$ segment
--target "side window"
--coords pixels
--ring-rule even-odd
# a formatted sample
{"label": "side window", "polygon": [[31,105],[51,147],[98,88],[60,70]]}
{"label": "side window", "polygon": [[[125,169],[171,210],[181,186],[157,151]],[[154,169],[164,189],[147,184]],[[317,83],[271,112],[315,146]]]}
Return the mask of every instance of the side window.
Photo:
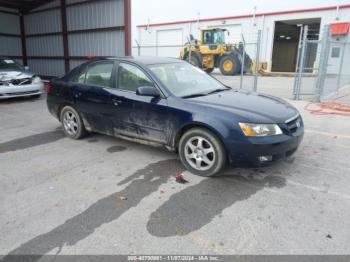
{"label": "side window", "polygon": [[204,31],[204,44],[211,44],[212,42],[212,32],[210,31]]}
{"label": "side window", "polygon": [[83,73],[82,71],[78,77],[77,76],[76,82],[81,83],[81,84],[85,83],[85,80],[86,72],[84,69]]}
{"label": "side window", "polygon": [[111,77],[113,69],[114,63],[112,62],[100,62],[102,63],[97,63],[87,68],[86,74],[84,73],[78,77],[77,81],[80,83],[84,83],[84,79],[86,84],[101,86],[108,87],[112,87],[112,79]]}
{"label": "side window", "polygon": [[135,66],[129,64],[123,63],[122,62],[119,66],[118,75],[118,89],[136,92],[137,88],[141,86],[154,86],[153,82],[145,75],[145,73]]}

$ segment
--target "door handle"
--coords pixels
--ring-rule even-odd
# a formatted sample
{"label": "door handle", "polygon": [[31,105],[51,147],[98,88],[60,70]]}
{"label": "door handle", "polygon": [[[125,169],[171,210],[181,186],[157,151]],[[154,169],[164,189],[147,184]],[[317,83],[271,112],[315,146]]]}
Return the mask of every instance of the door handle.
{"label": "door handle", "polygon": [[117,99],[113,99],[112,102],[113,100],[113,105],[116,106],[117,106],[122,103],[122,101]]}
{"label": "door handle", "polygon": [[76,92],[74,96],[77,98],[78,98],[83,94],[81,92],[77,92],[77,94]]}

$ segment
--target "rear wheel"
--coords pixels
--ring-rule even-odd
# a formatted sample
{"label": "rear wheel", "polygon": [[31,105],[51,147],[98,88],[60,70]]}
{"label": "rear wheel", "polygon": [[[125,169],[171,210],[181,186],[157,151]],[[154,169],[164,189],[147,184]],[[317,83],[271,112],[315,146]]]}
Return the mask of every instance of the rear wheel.
{"label": "rear wheel", "polygon": [[73,107],[69,106],[65,106],[62,110],[60,116],[61,121],[64,132],[66,136],[72,139],[78,139],[82,138],[85,134],[85,128],[82,120],[79,114]]}
{"label": "rear wheel", "polygon": [[224,148],[220,140],[213,133],[206,129],[202,128],[193,128],[186,132],[181,138],[179,144],[179,152],[180,160],[188,170],[194,174],[207,177],[216,175],[218,173],[225,167],[226,163],[226,156]]}
{"label": "rear wheel", "polygon": [[241,66],[240,61],[238,57],[234,55],[225,55],[227,56],[223,56],[220,61],[220,70],[223,75],[234,75],[239,73]]}

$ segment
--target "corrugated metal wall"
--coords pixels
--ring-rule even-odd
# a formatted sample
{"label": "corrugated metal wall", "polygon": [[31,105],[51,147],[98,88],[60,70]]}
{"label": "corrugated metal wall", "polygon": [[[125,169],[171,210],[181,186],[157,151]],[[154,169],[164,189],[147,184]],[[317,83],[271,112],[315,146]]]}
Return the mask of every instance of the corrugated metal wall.
{"label": "corrugated metal wall", "polygon": [[[15,14],[5,13],[1,12],[0,15],[0,56],[22,56],[22,50],[20,34],[20,23],[19,16]],[[8,8],[2,8],[1,10],[9,11],[12,12],[16,12],[16,10],[6,9]],[[19,59],[20,63],[22,61]]]}
{"label": "corrugated metal wall", "polygon": [[59,8],[54,10],[51,10],[45,11],[38,13],[38,12],[30,14],[24,16],[25,28],[26,33],[27,35],[34,34],[40,34],[47,33],[58,32],[62,31],[61,24],[61,17]]}
{"label": "corrugated metal wall", "polygon": [[124,54],[124,37],[123,32],[92,32],[88,33],[71,34],[68,38],[70,55],[75,56],[85,56],[89,55],[102,56],[120,56]]}
{"label": "corrugated metal wall", "polygon": [[28,65],[31,71],[32,71],[40,75],[47,76],[62,76],[65,74],[64,67],[64,63],[63,59],[54,59],[50,60],[46,59],[28,59]]}
{"label": "corrugated metal wall", "polygon": [[[118,26],[124,26],[124,10],[123,1],[108,0],[110,1],[102,1],[85,3],[84,5],[71,6],[67,8],[67,22],[68,30],[77,30],[94,28],[98,28]],[[66,1],[69,3],[70,1]]]}
{"label": "corrugated metal wall", "polygon": [[[85,61],[92,56],[121,56],[125,54],[125,49],[124,0],[65,0],[67,35],[64,34],[64,20],[61,16],[65,9],[61,9],[61,0],[56,0],[31,10],[29,13],[25,13],[23,17],[25,37],[25,47],[27,62],[30,70],[40,75],[51,76],[61,76],[65,74],[66,69],[72,69]],[[13,59],[21,59],[22,53],[21,28],[20,16],[16,14],[11,14],[7,12],[0,12],[0,55],[12,56]],[[65,39],[67,39],[67,49],[65,49]],[[7,10],[15,13],[19,12],[15,10]]]}
{"label": "corrugated metal wall", "polygon": [[5,13],[1,13],[0,20],[0,31],[1,33],[16,34],[20,34],[20,27],[19,22],[18,15],[11,14]]}
{"label": "corrugated metal wall", "polygon": [[[96,1],[66,0],[68,50],[69,54],[69,64],[70,70],[85,61],[82,57],[95,56],[119,56],[125,54],[124,38],[124,34],[123,30],[113,30],[112,27],[124,26],[124,0],[104,0]],[[60,1],[56,0],[38,8],[34,9],[32,13],[25,15],[25,23],[26,41],[28,60],[28,64],[32,70],[42,75],[60,76],[65,74],[64,49],[64,41],[62,31],[62,27],[61,8],[55,8],[60,6]],[[94,29],[104,29],[100,32]],[[105,28],[111,28],[107,31]]]}
{"label": "corrugated metal wall", "polygon": [[56,35],[52,36],[30,37],[26,39],[27,47],[27,55],[30,56],[63,56],[63,47],[62,42],[63,44],[62,36],[60,35]]}

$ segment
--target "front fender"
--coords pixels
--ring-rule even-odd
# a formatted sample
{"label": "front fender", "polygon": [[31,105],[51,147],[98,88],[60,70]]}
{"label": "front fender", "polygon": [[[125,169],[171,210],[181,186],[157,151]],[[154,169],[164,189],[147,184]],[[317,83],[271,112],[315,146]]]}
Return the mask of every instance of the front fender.
{"label": "front fender", "polygon": [[221,121],[205,119],[206,118],[198,118],[194,117],[194,119],[181,124],[174,134],[176,134],[173,139],[172,144],[172,146],[176,151],[180,140],[182,135],[188,130],[193,128],[198,127],[206,128],[217,136],[224,146],[225,147],[224,139],[229,136],[230,131],[228,127],[223,123]]}

